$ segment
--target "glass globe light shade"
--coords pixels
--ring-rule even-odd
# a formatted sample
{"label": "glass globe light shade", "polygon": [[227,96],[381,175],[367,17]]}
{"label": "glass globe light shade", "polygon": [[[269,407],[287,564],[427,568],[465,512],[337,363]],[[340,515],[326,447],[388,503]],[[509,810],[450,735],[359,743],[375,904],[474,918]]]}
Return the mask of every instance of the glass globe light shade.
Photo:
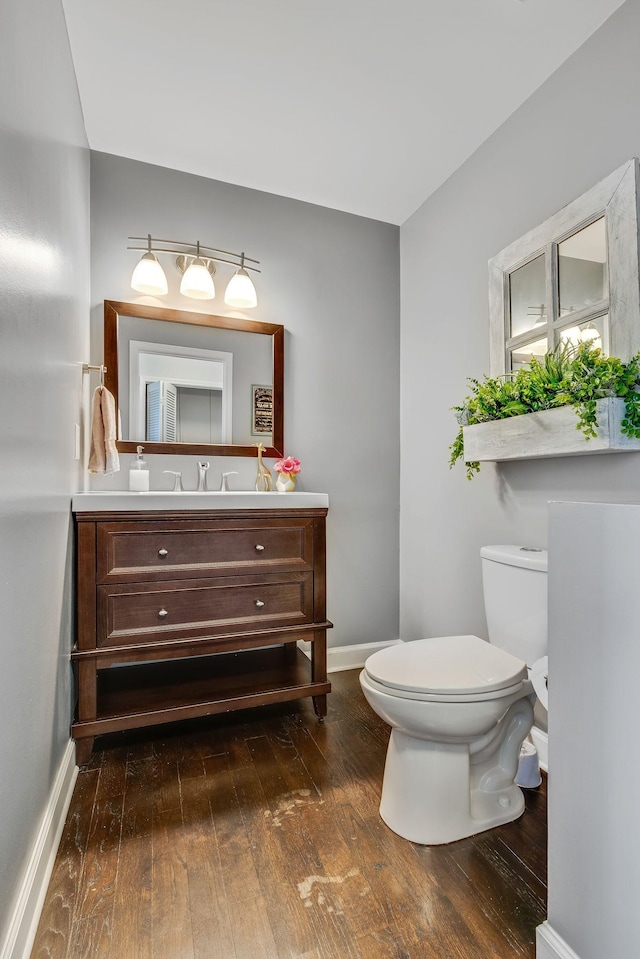
{"label": "glass globe light shade", "polygon": [[213,299],[215,296],[215,289],[213,281],[205,263],[202,258],[195,258],[183,275],[180,287],[180,292],[184,295],[196,299]]}
{"label": "glass globe light shade", "polygon": [[243,309],[254,308],[257,304],[257,296],[255,288],[246,270],[240,267],[231,279],[226,289],[224,300],[227,305]]}
{"label": "glass globe light shade", "polygon": [[166,295],[168,292],[168,286],[166,276],[156,256],[151,252],[147,252],[142,257],[136,266],[132,275],[131,282],[131,287],[136,291],[144,294],[155,295]]}
{"label": "glass globe light shade", "polygon": [[592,323],[590,325],[580,331],[580,338],[581,342],[590,342],[593,347],[600,348],[601,346],[601,338],[598,330]]}
{"label": "glass globe light shade", "polygon": [[576,326],[563,330],[560,335],[562,343],[578,346],[581,341],[581,332],[580,327]]}

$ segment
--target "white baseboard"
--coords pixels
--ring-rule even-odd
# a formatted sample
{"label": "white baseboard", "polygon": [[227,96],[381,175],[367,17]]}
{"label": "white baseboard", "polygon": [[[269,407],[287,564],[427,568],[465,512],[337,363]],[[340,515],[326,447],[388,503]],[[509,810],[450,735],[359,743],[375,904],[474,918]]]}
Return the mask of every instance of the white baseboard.
{"label": "white baseboard", "polygon": [[531,730],[530,735],[537,750],[540,768],[549,773],[548,762],[548,733],[540,729],[534,725]]}
{"label": "white baseboard", "polygon": [[579,959],[578,955],[568,945],[549,924],[547,920],[536,928],[536,959]]}
{"label": "white baseboard", "polygon": [[[362,668],[367,658],[379,650],[402,643],[402,639],[374,643],[356,644],[345,646],[329,648],[327,652],[327,669],[329,673],[358,668]],[[311,643],[301,642],[298,646],[307,656],[311,656]]]}
{"label": "white baseboard", "polygon": [[75,761],[75,744],[70,740],[63,755],[24,874],[9,924],[7,937],[0,948],[0,959],[29,959],[38,924],[78,771]]}

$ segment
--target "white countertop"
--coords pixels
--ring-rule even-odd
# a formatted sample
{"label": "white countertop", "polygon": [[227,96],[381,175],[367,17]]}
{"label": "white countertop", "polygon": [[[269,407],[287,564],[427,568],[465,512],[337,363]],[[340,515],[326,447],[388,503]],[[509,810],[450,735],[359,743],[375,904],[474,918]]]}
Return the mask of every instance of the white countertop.
{"label": "white countertop", "polygon": [[295,491],[284,493],[275,491],[266,493],[251,491],[208,492],[200,493],[194,491],[182,492],[154,491],[144,492],[120,491],[96,491],[77,493],[72,497],[72,510],[76,512],[99,511],[133,511],[243,509],[251,510],[265,509],[328,508],[329,503],[328,494],[324,493]]}

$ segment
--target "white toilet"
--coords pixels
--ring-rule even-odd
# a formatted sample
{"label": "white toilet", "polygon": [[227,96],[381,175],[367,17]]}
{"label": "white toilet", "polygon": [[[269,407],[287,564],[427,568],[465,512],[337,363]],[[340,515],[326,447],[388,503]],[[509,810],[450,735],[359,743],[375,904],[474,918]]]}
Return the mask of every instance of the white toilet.
{"label": "white toilet", "polygon": [[514,782],[522,743],[532,725],[534,695],[527,669],[547,653],[547,551],[514,546],[488,546],[481,549],[485,607],[490,638],[489,643],[475,636],[452,636],[426,639],[386,648],[368,658],[359,680],[371,708],[392,727],[383,780],[380,814],[388,826],[402,837],[421,844],[448,843],[516,819],[524,810],[524,795]]}

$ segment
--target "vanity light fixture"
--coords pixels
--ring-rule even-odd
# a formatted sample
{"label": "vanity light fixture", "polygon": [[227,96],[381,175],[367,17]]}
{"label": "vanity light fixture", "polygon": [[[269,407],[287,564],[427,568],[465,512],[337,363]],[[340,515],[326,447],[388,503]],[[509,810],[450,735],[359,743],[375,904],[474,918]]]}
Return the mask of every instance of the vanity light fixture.
{"label": "vanity light fixture", "polygon": [[[180,286],[180,292],[184,295],[196,299],[213,299],[215,295],[215,289],[210,266],[200,254],[200,245],[197,241],[196,248],[196,256],[187,267],[183,274]],[[187,260],[183,256],[180,260]]]}
{"label": "vanity light fixture", "polygon": [[242,308],[254,308],[257,304],[257,295],[254,285],[245,268],[245,255],[243,251],[241,254],[241,263],[239,268],[229,282],[226,289],[224,300],[227,305]]}
{"label": "vanity light fixture", "polygon": [[147,237],[148,249],[135,267],[131,281],[132,288],[141,293],[152,295],[166,295],[168,291],[167,279],[163,269],[157,258],[151,249],[151,236]]}
{"label": "vanity light fixture", "polygon": [[129,250],[145,251],[132,276],[131,285],[136,291],[153,295],[165,295],[168,291],[166,276],[157,258],[156,253],[169,254],[176,257],[176,267],[182,275],[180,291],[185,296],[196,299],[211,299],[215,297],[215,288],[213,278],[216,272],[216,263],[229,263],[237,268],[227,286],[224,299],[227,305],[243,309],[254,308],[257,304],[257,297],[254,285],[247,271],[261,273],[257,266],[260,261],[247,257],[244,252],[236,253],[202,246],[198,240],[194,245],[177,241],[158,239],[148,235],[145,237],[128,237],[131,242],[144,242],[145,246],[128,246]]}
{"label": "vanity light fixture", "polygon": [[577,347],[581,344],[586,342],[590,343],[592,347],[602,349],[602,341],[600,333],[592,320],[583,328],[576,326],[568,328],[562,331],[561,336],[562,341],[570,346]]}

